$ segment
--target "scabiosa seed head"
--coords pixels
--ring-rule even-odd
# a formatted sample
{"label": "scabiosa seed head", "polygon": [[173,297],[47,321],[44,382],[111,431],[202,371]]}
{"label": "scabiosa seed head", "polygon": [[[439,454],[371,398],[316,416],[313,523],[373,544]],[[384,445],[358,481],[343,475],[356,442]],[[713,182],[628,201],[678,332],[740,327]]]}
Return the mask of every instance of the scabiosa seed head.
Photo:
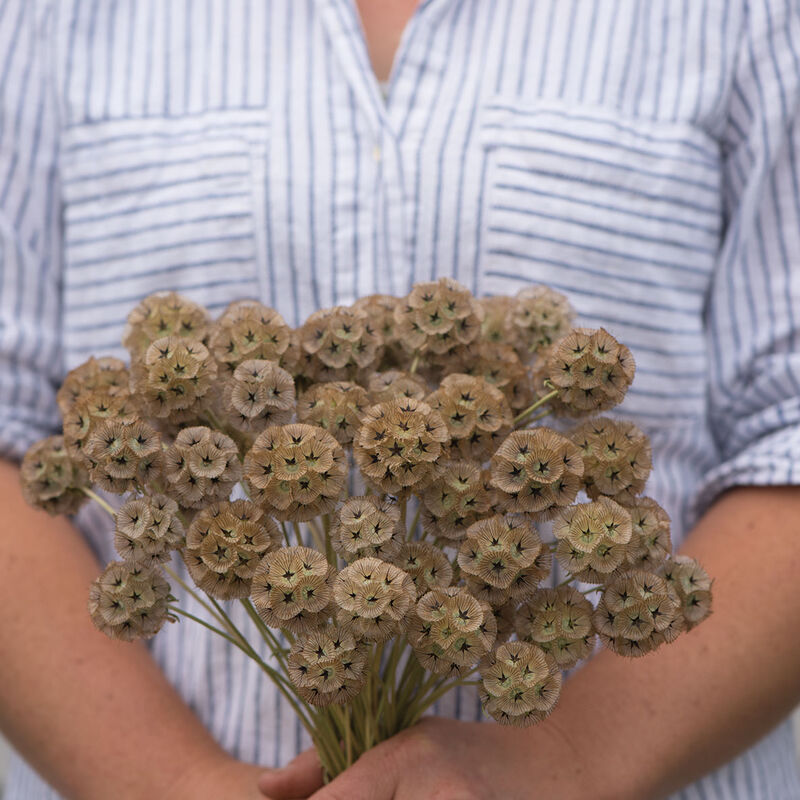
{"label": "scabiosa seed head", "polygon": [[491,296],[487,297],[477,298],[477,302],[483,313],[483,318],[481,324],[481,341],[507,345],[517,345],[519,334],[513,323],[513,315],[516,304],[515,300],[507,296]]}
{"label": "scabiosa seed head", "polygon": [[291,424],[282,426],[271,426],[260,434],[245,457],[244,472],[253,499],[281,520],[304,521],[332,511],[344,488],[346,470],[343,449],[332,435],[320,427],[304,424]]}
{"label": "scabiosa seed head", "polygon": [[648,497],[636,497],[631,504],[627,506],[632,522],[632,537],[627,549],[626,568],[642,569],[653,571],[667,559],[672,551],[669,515],[656,501]]}
{"label": "scabiosa seed head", "polygon": [[165,454],[164,474],[171,490],[181,506],[189,508],[199,508],[209,502],[228,499],[235,484],[240,480],[242,472],[235,442],[225,434],[204,426],[196,426],[181,430]]}
{"label": "scabiosa seed head", "polygon": [[81,489],[89,486],[88,474],[82,465],[72,460],[65,446],[63,436],[52,436],[37,442],[28,449],[22,461],[20,474],[23,496],[28,504],[46,511],[52,515],[75,514],[83,503],[88,499]]}
{"label": "scabiosa seed head", "polygon": [[129,500],[117,511],[114,541],[115,548],[124,562],[137,566],[152,567],[168,560],[172,551],[184,545],[185,531],[182,523],[178,516],[178,505],[174,500],[162,494],[153,494]]}
{"label": "scabiosa seed head", "polygon": [[537,590],[533,597],[521,606],[516,613],[515,624],[516,633],[520,640],[534,643],[552,656],[560,669],[569,669],[591,653],[595,637],[592,625],[593,604],[572,586],[564,585],[557,588],[544,588]]}
{"label": "scabiosa seed head", "polygon": [[252,579],[251,599],[260,616],[270,627],[286,629],[294,634],[303,634],[325,623],[330,615],[332,603],[332,582],[334,570],[320,552],[303,546],[281,547],[269,553],[258,564]]}
{"label": "scabiosa seed head", "polygon": [[151,638],[160,630],[165,621],[173,619],[168,612],[167,603],[170,587],[159,571],[153,568],[136,566],[117,561],[109,564],[102,573],[91,585],[88,605],[91,618],[97,628],[111,638],[127,641]]}
{"label": "scabiosa seed head", "polygon": [[356,383],[344,381],[314,384],[301,395],[297,408],[297,415],[300,422],[317,425],[326,430],[342,445],[350,445],[361,424],[366,410],[371,404],[367,391]]}
{"label": "scabiosa seed head", "polygon": [[395,399],[409,398],[419,401],[423,401],[428,394],[428,389],[425,382],[419,375],[397,370],[388,370],[383,372],[372,373],[369,377],[367,387],[372,404],[382,403]]}
{"label": "scabiosa seed head", "polygon": [[222,394],[222,407],[225,420],[238,430],[245,433],[260,432],[268,425],[283,425],[290,421],[295,409],[295,387],[293,377],[275,362],[266,360],[245,360],[236,367],[232,376],[225,382]]}
{"label": "scabiosa seed head", "polygon": [[602,328],[597,330],[574,329],[551,347],[546,354],[545,372],[553,385],[561,391],[551,405],[555,413],[567,416],[582,416],[591,412],[601,412],[612,408],[622,401],[634,377],[635,364],[631,351]]}
{"label": "scabiosa seed head", "polygon": [[403,531],[400,525],[400,511],[396,504],[387,499],[382,499],[374,495],[349,497],[336,513],[330,533],[331,542],[336,552],[347,561],[351,561],[366,557],[376,557],[392,562],[401,548]]}
{"label": "scabiosa seed head", "polygon": [[358,638],[370,641],[385,641],[401,631],[407,613],[412,607],[416,598],[416,591],[411,577],[394,565],[377,558],[362,558],[346,567],[336,576],[333,589],[335,602],[339,608],[337,615],[338,621]]}
{"label": "scabiosa seed head", "polygon": [[659,571],[677,596],[681,614],[685,620],[688,629],[693,628],[709,616],[711,612],[712,600],[712,581],[704,569],[695,559],[682,555],[675,555],[664,562],[660,567]]}
{"label": "scabiosa seed head", "polygon": [[491,484],[504,493],[504,500],[507,511],[514,512],[534,513],[544,517],[573,502],[581,486],[583,463],[577,447],[568,439],[550,429],[543,427],[512,432],[500,445],[491,459]]}
{"label": "scabiosa seed head", "polygon": [[400,302],[399,298],[383,294],[373,294],[358,299],[352,306],[354,310],[364,313],[370,321],[371,326],[379,335],[384,345],[392,345],[396,342],[395,323],[395,309]]}
{"label": "scabiosa seed head", "polygon": [[160,292],[147,296],[129,313],[122,343],[131,354],[132,359],[140,359],[153,342],[164,337],[172,336],[198,341],[204,340],[208,335],[211,323],[208,313],[203,307],[174,292]]}
{"label": "scabiosa seed head", "polygon": [[130,373],[123,361],[113,357],[106,357],[98,358],[90,357],[87,361],[70,371],[59,389],[56,397],[62,416],[66,416],[77,401],[89,393],[96,391],[100,391],[108,396],[118,395],[124,397],[130,394]]}
{"label": "scabiosa seed head", "polygon": [[225,374],[232,374],[240,364],[246,361],[261,360],[280,362],[289,347],[291,330],[279,313],[255,300],[239,300],[231,303],[212,326],[209,341],[209,348]]}
{"label": "scabiosa seed head", "polygon": [[584,464],[583,481],[587,493],[592,499],[605,495],[625,505],[633,504],[637,495],[643,491],[652,466],[652,453],[648,437],[633,423],[603,417],[583,422],[569,434],[572,441],[579,447]]}
{"label": "scabiosa seed head", "polygon": [[516,334],[516,343],[522,356],[541,353],[554,342],[560,339],[568,332],[575,315],[575,311],[565,296],[545,286],[539,285],[521,289],[514,298],[511,322]]}
{"label": "scabiosa seed head", "polygon": [[420,597],[435,588],[444,588],[450,586],[453,580],[453,567],[442,549],[427,541],[410,541],[403,544],[397,556],[393,559],[394,563],[409,575],[416,588],[417,597]]}
{"label": "scabiosa seed head", "polygon": [[519,727],[527,727],[543,720],[554,708],[560,696],[562,677],[553,658],[537,645],[526,642],[510,642],[501,645],[494,650],[481,668],[483,706],[487,713],[499,723]]}
{"label": "scabiosa seed head", "polygon": [[444,445],[450,440],[442,416],[424,402],[404,398],[393,400],[370,407],[366,412],[362,426],[354,440],[354,455],[356,463],[368,484],[383,493],[399,493],[411,489],[418,491],[424,488],[433,480],[438,470],[437,464]]}

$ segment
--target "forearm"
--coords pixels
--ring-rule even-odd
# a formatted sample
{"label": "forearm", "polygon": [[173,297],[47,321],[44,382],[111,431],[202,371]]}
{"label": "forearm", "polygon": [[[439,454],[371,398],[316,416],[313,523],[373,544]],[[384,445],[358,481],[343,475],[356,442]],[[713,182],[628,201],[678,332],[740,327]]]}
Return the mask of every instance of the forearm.
{"label": "forearm", "polygon": [[624,659],[604,651],[566,683],[560,704],[546,725],[531,732],[533,740],[556,733],[563,748],[575,750],[575,758],[591,781],[600,781],[595,797],[661,798],[719,766],[755,742],[800,702],[800,595],[800,488],[735,489],[720,499],[701,520],[681,550],[698,559],[715,580],[713,616],[676,642],[643,659]]}
{"label": "forearm", "polygon": [[85,542],[65,518],[51,518],[26,506],[19,491],[17,469],[0,461],[0,721],[1,729],[28,761],[64,796],[84,800],[182,797],[178,789],[200,762],[225,769],[228,759],[164,677],[144,647],[109,640],[93,628],[87,612],[88,586],[100,569]]}

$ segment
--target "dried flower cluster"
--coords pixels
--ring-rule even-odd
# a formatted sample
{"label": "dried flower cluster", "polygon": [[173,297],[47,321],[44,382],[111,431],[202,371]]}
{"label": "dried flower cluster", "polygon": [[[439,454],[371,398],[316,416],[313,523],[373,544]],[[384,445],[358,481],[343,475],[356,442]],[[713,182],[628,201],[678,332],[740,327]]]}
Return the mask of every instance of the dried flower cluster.
{"label": "dried flower cluster", "polygon": [[[124,496],[112,527],[119,560],[109,565],[91,588],[89,611],[96,625],[109,636],[129,640],[154,636],[164,623],[187,614],[170,592],[166,574],[196,593],[208,615],[203,621],[253,657],[279,684],[313,737],[327,771],[333,776],[370,746],[410,725],[454,683],[479,683],[485,711],[503,724],[530,725],[545,718],[558,700],[562,672],[590,656],[597,642],[623,656],[643,656],[697,625],[710,613],[712,581],[696,561],[672,554],[668,513],[644,492],[652,461],[649,440],[634,424],[602,414],[622,401],[634,375],[632,354],[606,331],[573,328],[574,311],[564,296],[545,287],[529,287],[513,297],[474,298],[464,286],[445,278],[415,285],[404,299],[374,294],[346,307],[319,310],[293,330],[278,312],[251,299],[234,302],[214,321],[203,307],[171,292],[149,296],[132,310],[123,339],[132,359],[93,358],[69,372],[58,394],[64,433],[33,445],[21,466],[27,502],[54,514],[75,512],[89,497],[104,503],[91,487]],[[226,600],[244,603],[252,628],[274,654],[267,664],[228,617]],[[539,423],[547,415],[587,418],[553,429]],[[549,580],[554,559],[567,576],[558,586]],[[194,589],[172,570],[174,562],[184,569]],[[329,707],[344,704],[350,708],[345,718]]]}

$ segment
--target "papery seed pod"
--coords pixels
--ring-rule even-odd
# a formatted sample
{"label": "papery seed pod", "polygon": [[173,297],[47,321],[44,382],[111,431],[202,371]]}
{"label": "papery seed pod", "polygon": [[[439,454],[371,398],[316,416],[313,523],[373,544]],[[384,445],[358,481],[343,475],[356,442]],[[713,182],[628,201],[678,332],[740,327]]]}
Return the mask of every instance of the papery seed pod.
{"label": "papery seed pod", "polygon": [[516,299],[504,295],[477,298],[477,302],[483,313],[483,318],[481,324],[481,341],[515,347],[522,344],[517,328],[513,323],[513,316],[516,305]]}
{"label": "papery seed pod", "polygon": [[132,359],[139,359],[153,342],[164,337],[173,336],[201,342],[208,336],[211,322],[207,311],[201,306],[174,292],[160,292],[147,296],[129,313],[122,341],[123,346],[131,353]]}
{"label": "papery seed pod", "polygon": [[572,442],[551,429],[539,428],[512,432],[497,449],[491,460],[491,484],[504,493],[505,510],[515,513],[520,512],[537,514],[541,519],[552,513],[558,508],[566,506],[573,502],[581,486],[583,463],[577,447]]}
{"label": "papery seed pod", "polygon": [[251,597],[253,604],[261,617],[270,627],[285,629],[296,635],[304,634],[324,624],[328,619],[332,610],[332,581],[335,572],[321,552],[302,546],[280,548],[268,553],[258,565],[252,578]]}
{"label": "papery seed pod", "polygon": [[377,557],[387,561],[393,561],[401,548],[403,531],[400,525],[400,511],[397,505],[389,500],[370,495],[349,497],[336,513],[330,532],[331,543],[336,553],[347,561],[352,561],[366,557]]}
{"label": "papery seed pod", "polygon": [[448,675],[459,669],[473,666],[491,650],[497,636],[497,623],[488,604],[480,602],[466,588],[451,587],[432,589],[418,600],[407,631],[407,637],[418,659],[424,668],[434,673]]}
{"label": "papery seed pod", "polygon": [[497,629],[496,643],[500,644],[509,640],[516,631],[515,629],[519,605],[516,600],[510,600],[500,605],[493,608]]}
{"label": "papery seed pod", "polygon": [[552,565],[552,557],[549,548],[542,547],[530,566],[518,569],[510,585],[506,588],[500,588],[485,580],[476,576],[470,575],[465,575],[465,583],[470,592],[481,601],[487,603],[493,608],[497,608],[509,602],[521,603],[532,597],[539,587],[542,581],[546,579],[550,573]]}
{"label": "papery seed pod", "polygon": [[350,372],[333,379],[344,380],[354,377],[356,372],[376,365],[381,355],[382,340],[379,332],[375,329],[364,311],[353,307],[336,306],[313,313],[300,329],[299,333],[302,350],[311,357],[303,367],[304,375],[314,381],[320,382],[329,379],[325,369],[346,370]]}
{"label": "papery seed pod", "polygon": [[91,585],[88,606],[91,619],[97,628],[111,638],[127,641],[150,638],[158,632],[166,621],[175,621],[168,611],[167,604],[170,587],[159,571],[153,568],[135,566],[122,562],[111,562]]}
{"label": "papery seed pod", "polygon": [[466,537],[458,552],[458,563],[463,573],[503,591],[508,591],[520,575],[534,564],[535,560],[544,551],[544,546],[533,525],[521,516],[508,515],[502,516],[498,515],[472,523],[466,532]]}
{"label": "papery seed pod", "polygon": [[519,727],[526,727],[541,721],[553,710],[559,699],[562,677],[552,657],[536,645],[526,642],[509,642],[498,647],[490,656],[480,670],[483,690],[482,697],[484,710],[499,723]]}
{"label": "papery seed pod", "polygon": [[408,352],[443,354],[457,346],[471,342],[479,335],[482,310],[467,288],[450,278],[441,278],[436,282],[418,283],[413,286],[410,294],[399,303],[395,311],[396,337]]}
{"label": "papery seed pod", "polygon": [[135,393],[148,415],[160,419],[168,419],[178,422],[189,418],[201,410],[203,402],[207,402],[217,374],[217,365],[207,348],[199,340],[176,336],[156,339],[146,350],[141,360],[134,361],[132,368],[132,380]]}
{"label": "papery seed pod", "polygon": [[442,463],[440,472],[421,495],[423,510],[421,514],[423,529],[436,537],[440,537],[456,542],[461,540],[466,536],[468,527],[488,511],[490,506],[490,497],[484,485],[480,465],[476,462],[462,460]]}
{"label": "papery seed pod", "polygon": [[303,699],[314,706],[323,707],[333,704],[344,704],[357,695],[363,687],[366,679],[367,648],[349,632],[334,623],[325,626],[314,629],[301,636],[294,642],[287,660],[289,676]]}
{"label": "papery seed pod", "polygon": [[587,494],[593,498],[605,495],[625,505],[632,505],[637,495],[643,491],[652,466],[652,453],[648,437],[633,423],[603,417],[586,421],[570,432],[570,439],[579,447],[584,464],[583,481]]}
{"label": "papery seed pod", "polygon": [[426,383],[419,375],[397,370],[390,370],[383,372],[374,372],[369,377],[367,387],[372,404],[383,403],[394,399],[409,398],[419,401],[423,401],[429,392]]}
{"label": "papery seed pod", "polygon": [[544,370],[549,380],[561,393],[550,403],[554,413],[567,416],[578,416],[605,411],[621,403],[633,379],[635,371],[635,364],[631,351],[603,329],[593,330],[580,328],[573,330],[553,345],[546,353]]}
{"label": "papery seed pod", "polygon": [[575,311],[565,296],[543,285],[538,285],[521,289],[513,299],[513,310],[511,321],[516,333],[517,346],[521,356],[529,358],[533,354],[540,353],[567,334],[575,316]]}
{"label": "papery seed pod", "polygon": [[379,404],[368,409],[361,428],[354,441],[353,449],[355,461],[368,484],[381,492],[397,494],[410,489],[419,491],[427,486],[437,474],[437,466],[443,447],[449,440],[447,430],[441,415],[424,402],[403,398]]}
{"label": "papery seed pod", "polygon": [[335,382],[314,384],[302,394],[297,406],[298,421],[319,426],[329,432],[342,445],[351,444],[361,424],[366,410],[371,404],[366,390],[353,382],[339,381]]}
{"label": "papery seed pod", "polygon": [[199,588],[211,596],[223,600],[248,597],[251,590],[251,582],[263,555],[279,546],[282,537],[277,527],[264,511],[249,500],[241,500],[216,502],[204,507],[194,518],[187,532],[184,559],[191,577]]}
{"label": "papery seed pod", "polygon": [[533,642],[553,657],[560,669],[568,669],[591,654],[595,638],[592,622],[594,609],[591,602],[570,585],[565,585],[555,588],[541,588],[518,609],[515,620],[515,630],[520,640]]}
{"label": "papery seed pod", "polygon": [[77,401],[88,394],[97,391],[107,396],[118,396],[125,397],[130,394],[130,374],[126,365],[119,359],[113,357],[91,358],[67,373],[56,397],[62,416],[66,416]]}
{"label": "papery seed pod", "polygon": [[279,313],[255,300],[248,299],[231,302],[212,326],[208,346],[225,375],[233,374],[238,366],[247,361],[256,360],[280,362],[289,347],[291,330]]}
{"label": "papery seed pod", "polygon": [[182,523],[178,516],[178,505],[174,500],[161,493],[130,499],[117,511],[115,525],[114,547],[123,561],[134,566],[153,567],[169,559],[172,551],[184,545],[185,531]]}
{"label": "papery seed pod", "polygon": [[426,402],[441,414],[452,442],[461,458],[483,460],[489,457],[501,439],[510,432],[512,423],[511,410],[503,393],[482,379],[462,374],[452,374],[443,379],[439,388],[429,396]]}
{"label": "papery seed pod", "polygon": [[247,433],[262,431],[266,426],[287,424],[291,419],[295,410],[295,387],[293,377],[273,361],[263,360],[246,360],[235,368],[232,376],[225,382],[222,394],[222,412],[225,420],[238,430]]}
{"label": "papery seed pod", "polygon": [[593,625],[604,645],[620,655],[631,656],[646,655],[665,641],[663,634],[668,631],[680,615],[678,598],[665,579],[653,573],[640,570],[632,570],[620,574],[608,582],[593,615]]}
{"label": "papery seed pod", "polygon": [[712,581],[704,569],[695,559],[682,555],[674,555],[663,563],[659,568],[659,572],[664,578],[677,595],[681,614],[685,620],[688,629],[693,628],[709,616],[711,612],[712,600]]}
{"label": "papery seed pod", "polygon": [[235,442],[223,433],[204,426],[196,426],[181,430],[165,454],[164,474],[171,491],[181,506],[189,508],[199,508],[210,502],[228,499],[235,484],[240,480],[242,472]]}
{"label": "papery seed pod", "polygon": [[632,537],[627,549],[626,560],[626,567],[652,571],[664,563],[672,551],[669,515],[656,501],[648,497],[636,497],[628,508],[632,522]]}
{"label": "papery seed pod", "polygon": [[420,597],[435,588],[444,588],[450,586],[453,580],[453,567],[442,549],[426,541],[412,541],[404,543],[393,562],[410,576],[416,590],[417,596]]}
{"label": "papery seed pod", "polygon": [[23,497],[29,505],[47,511],[50,515],[75,514],[88,497],[81,489],[89,487],[88,475],[84,467],[70,458],[62,436],[51,436],[37,442],[28,449],[22,461],[20,475]]}
{"label": "papery seed pod", "polygon": [[282,426],[271,426],[259,435],[243,461],[245,476],[252,498],[280,520],[305,521],[332,511],[344,488],[346,469],[343,450],[331,434],[319,427],[305,424],[291,424]]}
{"label": "papery seed pod", "polygon": [[375,558],[363,558],[354,562],[339,572],[334,581],[334,599],[338,607],[337,620],[348,630],[352,631],[357,638],[379,642],[390,638],[401,630],[405,618],[416,598],[416,591],[410,576],[394,565]]}
{"label": "papery seed pod", "polygon": [[399,298],[383,294],[372,294],[356,300],[352,307],[356,311],[363,312],[370,321],[371,327],[379,334],[383,346],[390,346],[396,343],[395,322],[395,309],[400,302]]}
{"label": "papery seed pod", "polygon": [[84,447],[84,453],[92,462],[89,474],[93,483],[110,492],[121,494],[157,481],[161,475],[163,464],[163,455],[160,435],[147,423],[138,419],[128,417],[120,419],[108,419],[94,427]]}

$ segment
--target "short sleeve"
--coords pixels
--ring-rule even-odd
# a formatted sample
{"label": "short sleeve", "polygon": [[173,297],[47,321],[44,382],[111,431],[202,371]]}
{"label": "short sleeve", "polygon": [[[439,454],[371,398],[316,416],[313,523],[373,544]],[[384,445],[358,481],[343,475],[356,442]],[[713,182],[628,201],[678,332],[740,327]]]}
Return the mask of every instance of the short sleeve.
{"label": "short sleeve", "polygon": [[50,4],[29,0],[10,0],[0,5],[0,457],[19,458],[31,443],[55,431],[60,423],[54,394],[62,374],[60,291],[60,227],[57,172],[58,114],[50,68],[53,10]]}
{"label": "short sleeve", "polygon": [[730,90],[730,101],[723,140],[724,165],[723,182],[726,230],[708,298],[706,317],[709,354],[709,410],[712,429],[722,460],[705,478],[698,503],[704,508],[723,490],[738,485],[800,484],[800,129],[800,12],[797,4],[771,0],[751,0]]}

